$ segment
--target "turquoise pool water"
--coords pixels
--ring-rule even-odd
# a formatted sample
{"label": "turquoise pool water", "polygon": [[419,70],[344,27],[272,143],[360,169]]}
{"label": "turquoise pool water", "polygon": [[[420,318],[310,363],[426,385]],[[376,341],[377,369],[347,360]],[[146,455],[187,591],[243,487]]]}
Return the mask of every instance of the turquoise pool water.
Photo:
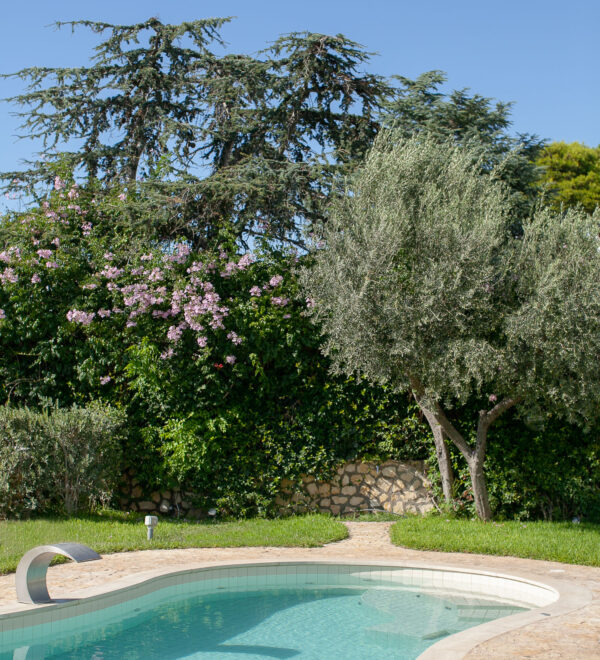
{"label": "turquoise pool water", "polygon": [[421,592],[374,572],[329,573],[314,569],[270,575],[239,575],[199,580],[190,579],[115,606],[10,633],[14,637],[0,636],[0,660],[28,659],[130,660],[223,659],[232,660],[287,659],[414,659],[429,646],[446,636],[484,622],[523,610],[513,604],[446,593],[442,596]]}

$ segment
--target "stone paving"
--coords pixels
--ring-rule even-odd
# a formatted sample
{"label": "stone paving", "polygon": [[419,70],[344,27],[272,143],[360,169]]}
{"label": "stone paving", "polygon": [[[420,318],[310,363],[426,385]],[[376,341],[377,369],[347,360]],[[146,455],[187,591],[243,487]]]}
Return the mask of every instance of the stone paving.
{"label": "stone paving", "polygon": [[[80,591],[98,587],[108,590],[111,584],[128,577],[163,570],[183,570],[221,562],[232,563],[256,560],[268,561],[321,560],[407,561],[413,563],[433,564],[520,575],[543,582],[544,578],[556,581],[566,581],[587,587],[593,594],[593,601],[576,611],[524,626],[516,630],[498,636],[472,649],[464,658],[470,660],[492,658],[499,660],[521,658],[579,660],[600,660],[600,568],[569,565],[551,562],[505,557],[451,553],[424,552],[393,546],[389,540],[389,523],[348,522],[349,538],[320,548],[220,548],[169,550],[153,550],[105,555],[102,561],[78,565],[69,563],[51,567],[48,572],[48,588],[54,598],[72,597]],[[2,611],[23,609],[15,600],[14,579],[13,575],[0,576],[0,607]]]}

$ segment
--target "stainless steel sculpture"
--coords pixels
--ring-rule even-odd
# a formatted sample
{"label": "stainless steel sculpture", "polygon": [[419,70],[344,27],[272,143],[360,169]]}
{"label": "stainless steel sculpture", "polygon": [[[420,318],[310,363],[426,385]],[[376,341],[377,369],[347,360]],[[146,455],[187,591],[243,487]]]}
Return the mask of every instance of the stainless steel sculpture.
{"label": "stainless steel sculpture", "polygon": [[46,575],[49,564],[56,555],[63,555],[77,562],[83,562],[101,559],[100,555],[85,545],[77,543],[58,543],[60,544],[38,546],[28,551],[19,562],[16,573],[16,588],[18,601],[22,603],[48,603],[53,602],[49,595],[46,584]]}

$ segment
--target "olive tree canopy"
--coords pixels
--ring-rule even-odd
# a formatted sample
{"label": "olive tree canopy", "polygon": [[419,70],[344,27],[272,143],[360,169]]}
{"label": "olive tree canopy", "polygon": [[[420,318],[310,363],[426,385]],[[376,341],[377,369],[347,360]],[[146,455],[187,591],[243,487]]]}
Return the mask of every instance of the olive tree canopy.
{"label": "olive tree canopy", "polygon": [[[600,394],[600,243],[598,239],[598,219],[575,210],[559,216],[546,208],[526,222],[521,236],[510,231],[512,221],[509,194],[497,176],[481,173],[481,153],[449,143],[440,144],[424,137],[405,140],[388,133],[381,136],[343,198],[335,203],[314,258],[314,265],[302,273],[306,294],[314,300],[313,312],[325,331],[325,350],[332,358],[336,369],[364,374],[368,378],[412,391],[432,429],[439,459],[443,459],[444,437],[453,442],[466,459],[471,476],[477,513],[483,520],[491,517],[483,469],[488,429],[498,416],[515,405],[532,414],[549,407],[583,424],[595,414]],[[446,418],[445,410],[474,396],[482,402],[473,443]]]}

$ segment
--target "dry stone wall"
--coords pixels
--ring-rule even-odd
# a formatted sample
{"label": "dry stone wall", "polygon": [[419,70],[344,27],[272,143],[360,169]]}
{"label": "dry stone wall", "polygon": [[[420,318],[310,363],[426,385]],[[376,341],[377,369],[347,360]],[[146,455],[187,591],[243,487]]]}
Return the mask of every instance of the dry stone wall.
{"label": "dry stone wall", "polygon": [[[429,482],[426,478],[423,461],[387,461],[382,463],[368,462],[349,462],[339,467],[333,477],[327,481],[320,481],[309,475],[303,477],[301,483],[296,484],[285,480],[276,502],[281,512],[294,512],[319,511],[336,515],[343,515],[366,510],[381,510],[398,514],[409,513],[422,514],[433,508]],[[193,506],[194,494],[176,490],[160,492],[145,493],[132,472],[124,474],[121,492],[121,507],[126,510],[187,518],[206,518],[207,512]]]}
{"label": "dry stone wall", "polygon": [[429,482],[425,475],[423,461],[387,461],[382,463],[366,462],[351,462],[339,467],[335,476],[329,481],[321,482],[310,476],[305,476],[298,488],[289,482],[283,484],[283,491],[276,502],[282,511],[287,510],[299,511],[317,510],[335,515],[342,515],[365,510],[381,510],[398,514],[409,513],[422,514],[433,508]]}

